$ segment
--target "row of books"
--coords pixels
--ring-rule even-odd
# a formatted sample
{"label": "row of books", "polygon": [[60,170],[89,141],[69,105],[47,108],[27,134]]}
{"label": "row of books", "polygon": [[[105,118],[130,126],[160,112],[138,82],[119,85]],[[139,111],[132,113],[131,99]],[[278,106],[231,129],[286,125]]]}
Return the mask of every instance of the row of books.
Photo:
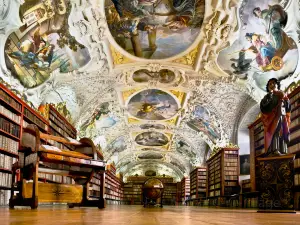
{"label": "row of books", "polygon": [[224,171],[237,171],[237,167],[224,167]]}
{"label": "row of books", "polygon": [[72,137],[74,136],[74,132],[71,132],[67,126],[67,125],[58,121],[54,116],[50,114],[50,121],[49,119],[50,126],[54,127],[58,132],[63,133],[64,131],[65,135],[66,136]]}
{"label": "row of books", "polygon": [[7,103],[14,108],[21,112],[22,109],[22,105],[14,99],[11,96],[1,89],[0,90],[0,99],[4,100]]}
{"label": "row of books", "polygon": [[297,109],[291,112],[291,119],[294,120],[292,119],[300,114],[300,108]]}
{"label": "row of books", "polygon": [[20,126],[12,123],[9,121],[3,118],[0,118],[0,130],[2,130],[18,138],[20,137]]}
{"label": "row of books", "polygon": [[254,127],[254,130],[258,128],[261,128],[263,126],[262,122],[257,123]]}
{"label": "row of books", "polygon": [[262,132],[258,133],[258,134],[254,136],[254,141],[258,141],[260,139],[264,137],[264,132]]}
{"label": "row of books", "polygon": [[92,189],[94,191],[100,191],[101,190],[101,186],[95,184],[91,184],[90,187],[90,191]]}
{"label": "row of books", "polygon": [[8,205],[10,197],[10,190],[1,190],[0,188],[0,206],[4,206]]}
{"label": "row of books", "polygon": [[93,178],[92,176],[91,183],[101,186],[99,185],[101,185],[101,181],[100,178],[98,178],[94,176]]}
{"label": "row of books", "polygon": [[60,134],[59,136],[67,137],[71,136],[69,134],[59,127],[54,123],[51,121],[50,120],[50,125],[52,129],[53,129]]}
{"label": "row of books", "polygon": [[0,168],[2,168],[10,171],[12,170],[12,166],[17,160],[17,159],[7,155],[3,154],[0,153]]}
{"label": "row of books", "polygon": [[259,133],[263,131],[264,128],[263,127],[262,123],[259,123],[259,127],[255,128],[254,129],[254,136],[255,136]]}
{"label": "row of books", "polygon": [[300,117],[299,117],[295,119],[291,122],[290,127],[290,129],[292,129],[298,125],[300,124]]}
{"label": "row of books", "polygon": [[[235,159],[239,158],[238,157],[238,154],[225,154],[224,157],[226,160]],[[237,150],[237,152],[238,152],[238,151]]]}
{"label": "row of books", "polygon": [[300,184],[300,174],[295,174],[294,177],[294,184],[295,186],[299,186]]}
{"label": "row of books", "polygon": [[57,124],[59,124],[61,128],[66,131],[66,132],[70,134],[69,136],[73,138],[77,137],[76,136],[76,131],[74,130],[75,128],[64,121],[59,117],[57,113],[53,111],[51,107],[50,108],[49,113],[49,117],[51,120]]}
{"label": "row of books", "polygon": [[261,139],[261,140],[254,142],[254,147],[256,148],[264,144],[264,139]]}
{"label": "row of books", "polygon": [[4,115],[8,118],[19,124],[20,124],[21,118],[20,116],[12,112],[6,108],[4,106],[0,105],[0,113]]}
{"label": "row of books", "polygon": [[232,176],[226,175],[225,178],[225,180],[238,180],[238,176],[236,176],[230,175]]}
{"label": "row of books", "polygon": [[12,174],[0,172],[0,187],[5,187],[10,188],[11,186],[12,178]]}
{"label": "row of books", "polygon": [[226,167],[234,167],[238,166],[237,162],[225,162],[224,165]]}
{"label": "row of books", "polygon": [[237,182],[225,182],[225,186],[237,186]]}
{"label": "row of books", "polygon": [[238,162],[238,158],[232,159],[234,158],[225,158],[224,161],[225,163],[232,162]]}
{"label": "row of books", "polygon": [[18,154],[19,143],[16,141],[12,139],[7,137],[0,134],[0,148],[4,149],[5,150],[13,153]]}
{"label": "row of books", "polygon": [[100,197],[100,191],[94,190],[89,190],[89,196],[92,197],[90,196],[95,197]]}
{"label": "row of books", "polygon": [[298,93],[294,95],[294,96],[290,98],[290,102],[293,104],[294,104],[298,101],[296,101],[300,96],[300,92],[298,92]]}
{"label": "row of books", "polygon": [[59,175],[54,174],[38,173],[38,177],[42,179],[46,179],[48,181],[52,181],[58,183],[71,184],[75,184],[75,181],[70,177]]}
{"label": "row of books", "polygon": [[289,153],[295,153],[299,151],[300,149],[300,143],[298,143],[289,147],[288,148]]}
{"label": "row of books", "polygon": [[24,116],[28,118],[31,122],[35,124],[44,130],[47,130],[48,129],[48,125],[44,123],[44,122],[28,109],[26,108],[24,108]]}
{"label": "row of books", "polygon": [[294,160],[294,168],[299,168],[300,166],[300,158],[298,158]]}
{"label": "row of books", "polygon": [[104,194],[104,198],[107,199],[120,200],[124,199],[123,198],[123,196],[121,199],[121,197],[109,194]]}
{"label": "row of books", "polygon": [[225,153],[225,157],[228,153],[230,155],[231,154],[236,155],[240,152],[236,150],[226,150]]}
{"label": "row of books", "polygon": [[291,133],[290,138],[292,140],[293,140],[299,137],[300,135],[300,128],[299,130],[295,130],[297,131]]}

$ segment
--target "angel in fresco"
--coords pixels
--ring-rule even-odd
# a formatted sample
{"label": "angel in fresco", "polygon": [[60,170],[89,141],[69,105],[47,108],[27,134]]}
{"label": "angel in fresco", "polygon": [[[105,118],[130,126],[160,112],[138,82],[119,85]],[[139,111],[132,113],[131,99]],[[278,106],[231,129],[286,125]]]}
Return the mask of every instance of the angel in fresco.
{"label": "angel in fresco", "polygon": [[256,61],[262,71],[264,71],[271,62],[271,61],[275,54],[275,49],[270,43],[263,40],[264,39],[263,36],[255,33],[246,33],[245,37],[251,44],[251,46],[247,49],[240,50],[243,52],[244,51],[252,51],[255,55],[256,53]]}

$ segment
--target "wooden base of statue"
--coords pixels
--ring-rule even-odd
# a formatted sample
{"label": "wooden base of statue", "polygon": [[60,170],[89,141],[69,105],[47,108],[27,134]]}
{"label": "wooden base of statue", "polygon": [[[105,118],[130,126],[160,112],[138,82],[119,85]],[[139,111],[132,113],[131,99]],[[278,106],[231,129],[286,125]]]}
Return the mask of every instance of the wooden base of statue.
{"label": "wooden base of statue", "polygon": [[259,210],[256,212],[265,213],[295,213],[294,206],[294,195],[293,191],[294,181],[294,169],[293,162],[295,155],[291,154],[271,157],[258,158],[258,174],[259,178],[258,179],[259,183],[258,183],[260,191],[258,206]]}

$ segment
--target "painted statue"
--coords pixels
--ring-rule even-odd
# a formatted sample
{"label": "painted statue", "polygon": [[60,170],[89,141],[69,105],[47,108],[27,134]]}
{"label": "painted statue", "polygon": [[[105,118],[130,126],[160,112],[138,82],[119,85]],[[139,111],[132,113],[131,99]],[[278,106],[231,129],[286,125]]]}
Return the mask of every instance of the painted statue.
{"label": "painted statue", "polygon": [[290,118],[291,107],[290,102],[287,96],[284,92],[280,90],[280,82],[275,78],[273,78],[268,81],[266,88],[268,93],[265,95],[260,104],[260,108],[262,113],[262,121],[264,126],[265,146],[267,156],[276,156],[287,153],[287,145],[289,142],[290,134],[289,130]]}

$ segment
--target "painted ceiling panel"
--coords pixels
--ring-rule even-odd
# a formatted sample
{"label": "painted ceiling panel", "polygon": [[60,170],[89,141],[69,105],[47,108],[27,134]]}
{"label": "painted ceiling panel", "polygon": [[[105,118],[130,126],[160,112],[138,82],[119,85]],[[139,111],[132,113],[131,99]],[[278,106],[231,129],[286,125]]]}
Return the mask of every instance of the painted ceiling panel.
{"label": "painted ceiling panel", "polygon": [[223,146],[235,141],[238,127],[245,127],[245,123],[253,119],[257,109],[252,107],[264,96],[266,81],[273,76],[281,79],[283,89],[293,82],[299,80],[299,6],[296,0],[231,1],[203,0],[146,0],[127,1],[123,0],[88,1],[66,0],[25,0],[23,4],[16,0],[1,0],[4,6],[0,14],[0,50],[4,57],[0,57],[0,79],[18,95],[35,107],[48,103],[54,103],[62,109],[78,129],[80,137],[86,136],[92,138],[96,144],[100,144],[104,155],[109,163],[115,163],[118,171],[124,173],[125,177],[137,174],[143,175],[148,171],[153,171],[160,175],[172,176],[179,180],[190,172],[194,166],[205,166],[205,161],[214,147]]}

